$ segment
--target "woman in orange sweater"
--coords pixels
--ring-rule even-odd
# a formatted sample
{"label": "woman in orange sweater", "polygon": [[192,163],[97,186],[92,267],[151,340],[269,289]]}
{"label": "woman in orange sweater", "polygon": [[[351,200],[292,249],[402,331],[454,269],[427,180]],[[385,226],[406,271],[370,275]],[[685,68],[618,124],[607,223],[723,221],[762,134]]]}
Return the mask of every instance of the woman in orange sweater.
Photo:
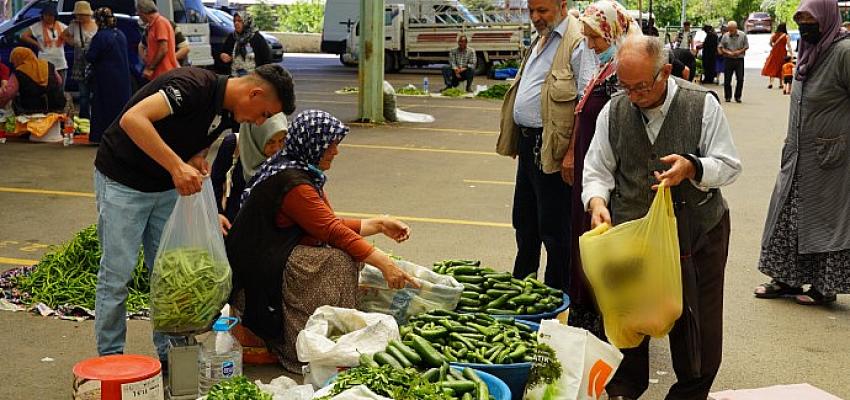
{"label": "woman in orange sweater", "polygon": [[344,219],[336,216],[323,189],[326,179],[324,172],[330,168],[338,150],[338,144],[350,130],[342,122],[325,111],[309,110],[298,114],[290,125],[284,149],[265,162],[249,183],[242,197],[243,204],[226,238],[228,257],[233,270],[234,288],[232,303],[242,313],[243,325],[265,340],[268,347],[274,351],[285,368],[293,372],[301,373],[301,365],[296,356],[295,341],[310,315],[320,306],[325,305],[355,309],[359,272],[365,262],[378,268],[391,288],[401,288],[407,285],[419,287],[412,277],[397,267],[387,254],[368,243],[362,237],[382,233],[399,243],[409,239],[410,228],[401,221],[388,217],[365,219]]}

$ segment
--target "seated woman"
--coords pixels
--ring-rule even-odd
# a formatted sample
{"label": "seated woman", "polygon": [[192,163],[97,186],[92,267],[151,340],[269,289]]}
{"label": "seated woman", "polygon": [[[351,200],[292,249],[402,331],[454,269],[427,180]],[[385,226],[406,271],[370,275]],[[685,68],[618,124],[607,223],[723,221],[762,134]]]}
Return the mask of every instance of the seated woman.
{"label": "seated woman", "polygon": [[222,233],[226,235],[240,208],[241,195],[245,188],[246,182],[250,180],[264,161],[276,153],[282,148],[287,128],[287,121],[284,113],[279,113],[266,120],[264,124],[259,126],[249,123],[241,124],[238,135],[234,133],[227,135],[222,141],[212,167],[211,177],[218,209]]}
{"label": "seated woman", "polygon": [[10,60],[14,68],[14,72],[9,79],[8,83],[0,88],[0,106],[5,106],[11,101],[16,114],[27,114],[57,112],[63,112],[66,102],[62,79],[55,69],[53,65],[46,61],[38,59],[30,48],[23,47],[17,47],[11,52]]}
{"label": "seated woman", "polygon": [[354,309],[360,267],[364,261],[378,268],[391,288],[401,288],[408,284],[419,287],[412,277],[396,266],[387,254],[368,243],[362,237],[382,233],[399,243],[407,240],[411,229],[405,224],[388,216],[361,220],[338,218],[331,208],[323,189],[326,179],[323,172],[329,169],[338,151],[338,145],[348,132],[348,127],[327,112],[315,110],[301,112],[290,124],[284,149],[263,164],[243,195],[243,205],[225,241],[229,260],[233,273],[234,290],[231,299],[235,309],[241,312],[243,325],[265,340],[267,345],[278,357],[284,367],[299,374],[302,370],[295,351],[296,337],[317,307],[325,305]]}

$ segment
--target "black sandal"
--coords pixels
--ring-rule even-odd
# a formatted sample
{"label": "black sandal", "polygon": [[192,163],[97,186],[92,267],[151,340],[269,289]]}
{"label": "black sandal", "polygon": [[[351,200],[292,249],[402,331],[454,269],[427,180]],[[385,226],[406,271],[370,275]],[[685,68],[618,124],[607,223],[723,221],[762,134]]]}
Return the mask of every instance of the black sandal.
{"label": "black sandal", "polygon": [[[805,294],[804,293],[803,289],[799,287],[793,287],[782,282],[772,280],[771,282],[762,284],[755,289],[754,294],[756,298],[765,299],[773,299],[781,297],[787,297]],[[763,292],[759,290],[763,288]]]}
{"label": "black sandal", "polygon": [[815,289],[811,288],[802,294],[795,297],[796,302],[801,305],[811,305],[813,306],[830,304],[837,300],[837,296],[834,294],[828,296],[823,294]]}

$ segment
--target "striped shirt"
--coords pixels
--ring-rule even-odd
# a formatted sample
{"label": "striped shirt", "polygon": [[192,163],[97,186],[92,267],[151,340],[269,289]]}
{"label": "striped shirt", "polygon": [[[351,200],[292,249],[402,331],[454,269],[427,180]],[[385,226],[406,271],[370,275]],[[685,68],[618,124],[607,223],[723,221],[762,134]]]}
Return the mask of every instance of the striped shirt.
{"label": "striped shirt", "polygon": [[462,52],[459,48],[455,48],[450,50],[449,57],[449,64],[453,69],[461,67],[470,68],[474,68],[477,62],[477,58],[474,49],[467,47],[465,51]]}

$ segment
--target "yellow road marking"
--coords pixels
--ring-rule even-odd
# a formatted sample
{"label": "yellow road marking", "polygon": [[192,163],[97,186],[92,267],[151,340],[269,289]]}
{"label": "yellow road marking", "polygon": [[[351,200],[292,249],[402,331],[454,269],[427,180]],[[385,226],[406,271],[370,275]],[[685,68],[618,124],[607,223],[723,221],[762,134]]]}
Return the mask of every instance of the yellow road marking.
{"label": "yellow road marking", "polygon": [[[455,133],[476,135],[493,136],[498,135],[499,132],[495,131],[476,130],[466,129],[442,128],[416,127],[404,126],[402,130],[408,130],[429,131],[436,132]],[[386,125],[363,123],[353,122],[355,123],[347,123],[348,126],[353,127],[377,128],[388,127],[394,127],[394,125]],[[396,130],[392,133],[397,133],[400,131]]]}
{"label": "yellow road marking", "polygon": [[28,266],[37,264],[38,260],[22,259],[14,258],[0,257],[0,264],[12,265],[21,266]]}
{"label": "yellow road marking", "polygon": [[[465,109],[483,110],[490,111],[500,111],[500,108],[488,107],[465,106],[447,105],[418,104],[402,104],[399,106],[406,108],[415,107],[438,108]],[[357,102],[338,101],[330,100],[320,100],[306,99],[298,100],[309,103],[345,104],[349,104],[356,105]]]}
{"label": "yellow road marking", "polygon": [[[489,227],[506,228],[512,228],[512,225],[508,223],[502,223],[482,221],[478,221],[455,219],[435,218],[417,217],[409,216],[393,215],[393,217],[407,222],[420,222],[440,224],[460,225]],[[345,212],[336,212],[337,215],[345,217],[358,218],[375,218],[384,214],[359,213]]]}
{"label": "yellow road marking", "polygon": [[514,186],[515,184],[514,182],[504,181],[481,180],[479,180],[463,179],[463,183],[480,184],[502,185],[507,186]]}
{"label": "yellow road marking", "polygon": [[[456,219],[435,218],[408,216],[395,216],[398,218],[407,221],[441,224],[489,227],[506,228],[511,228],[512,224],[493,222]],[[35,189],[0,187],[0,192],[22,193],[52,195],[59,195],[79,197],[94,197],[94,193],[76,192],[58,191]],[[370,218],[382,215],[381,214],[346,212],[335,212],[340,216],[362,218]],[[27,262],[36,263],[36,261],[0,257],[0,264],[8,264],[27,265]]]}
{"label": "yellow road marking", "polygon": [[4,187],[0,187],[0,192],[17,193],[33,194],[56,195],[64,196],[81,197],[86,197],[95,198],[95,193],[83,192],[61,191],[50,190],[24,188]]}
{"label": "yellow road marking", "polygon": [[355,144],[340,144],[339,147],[361,148],[368,149],[391,150],[405,151],[428,152],[470,155],[498,156],[495,152],[474,151],[468,150],[440,149],[430,148],[419,148],[409,147],[391,146],[377,145]]}

